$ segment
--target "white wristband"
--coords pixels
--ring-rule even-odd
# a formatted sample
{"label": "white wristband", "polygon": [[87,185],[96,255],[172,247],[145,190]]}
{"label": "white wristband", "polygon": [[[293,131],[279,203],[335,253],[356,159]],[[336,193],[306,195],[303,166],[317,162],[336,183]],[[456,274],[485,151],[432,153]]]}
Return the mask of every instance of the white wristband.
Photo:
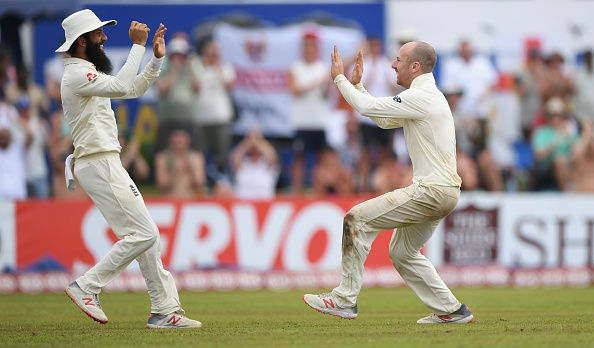
{"label": "white wristband", "polygon": [[149,67],[154,70],[160,70],[164,57],[158,58],[157,58],[153,55],[152,59],[151,60],[148,64]]}

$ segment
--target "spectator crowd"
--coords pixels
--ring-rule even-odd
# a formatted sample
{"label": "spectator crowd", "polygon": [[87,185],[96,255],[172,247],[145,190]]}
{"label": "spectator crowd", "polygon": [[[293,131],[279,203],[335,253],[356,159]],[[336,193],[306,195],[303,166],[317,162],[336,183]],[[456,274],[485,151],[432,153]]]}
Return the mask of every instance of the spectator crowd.
{"label": "spectator crowd", "polygon": [[[294,127],[295,135],[289,139],[265,138],[256,125],[245,136],[233,136],[230,129],[236,113],[231,93],[236,77],[234,67],[221,59],[217,42],[207,41],[194,48],[187,33],[175,33],[170,36],[161,75],[155,84],[158,123],[157,139],[148,155],[133,132],[122,127],[120,137],[122,163],[136,182],[163,196],[187,198],[210,197],[235,197],[239,199],[271,199],[280,194],[316,195],[385,193],[412,184],[412,169],[401,129],[384,130],[357,113],[342,98],[330,78],[329,65],[319,51],[319,39],[312,33],[305,34],[300,44],[302,57],[287,70],[287,88],[293,99],[288,125]],[[580,52],[575,69],[568,69],[565,56],[558,52],[544,52],[535,47],[528,49],[522,69],[513,73],[500,73],[488,57],[476,52],[469,41],[462,40],[454,55],[438,58],[441,69],[438,84],[450,104],[456,127],[458,169],[464,191],[555,191],[594,192],[594,71],[592,51]],[[72,138],[61,112],[60,83],[62,72],[61,55],[45,63],[43,87],[34,83],[27,66],[13,64],[10,49],[0,45],[0,199],[54,198],[61,199],[85,198],[86,194],[79,188],[74,194],[67,191],[64,179],[64,160],[73,150]],[[378,97],[394,96],[402,91],[391,65],[395,58],[386,55],[381,38],[370,36],[363,46],[365,62],[362,82],[371,95]],[[413,38],[403,38],[401,44]]]}

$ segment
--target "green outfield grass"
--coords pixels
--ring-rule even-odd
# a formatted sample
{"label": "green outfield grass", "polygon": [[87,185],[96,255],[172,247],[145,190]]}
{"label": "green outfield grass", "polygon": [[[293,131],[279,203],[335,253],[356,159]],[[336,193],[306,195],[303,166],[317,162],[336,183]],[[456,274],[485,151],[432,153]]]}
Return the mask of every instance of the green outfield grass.
{"label": "green outfield grass", "polygon": [[409,288],[385,289],[364,289],[359,298],[359,317],[354,321],[321,314],[306,306],[301,298],[304,291],[205,292],[201,293],[181,292],[180,296],[188,317],[203,321],[204,327],[198,330],[150,330],[145,328],[149,307],[148,295],[144,293],[105,293],[101,295],[101,302],[110,322],[104,326],[91,320],[70,301],[65,294],[13,295],[0,295],[0,347],[22,346],[85,347],[137,347],[141,346],[162,347],[259,347],[263,346],[322,347],[336,346],[345,347],[487,347],[494,346],[517,347],[594,347],[594,287],[575,289],[544,289],[476,288],[454,289],[456,296],[470,307],[476,319],[474,323],[453,325],[418,325],[415,320],[430,314]]}

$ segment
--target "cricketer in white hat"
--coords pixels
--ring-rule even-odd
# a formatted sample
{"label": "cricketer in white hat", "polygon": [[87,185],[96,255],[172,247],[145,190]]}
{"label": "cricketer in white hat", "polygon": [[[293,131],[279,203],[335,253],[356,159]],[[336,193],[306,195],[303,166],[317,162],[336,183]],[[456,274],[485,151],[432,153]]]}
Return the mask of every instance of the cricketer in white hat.
{"label": "cricketer in white hat", "polygon": [[107,39],[102,26],[116,21],[101,22],[91,10],[84,10],[67,17],[63,23],[66,35],[66,43],[57,50],[70,53],[70,58],[63,59],[64,67],[61,89],[63,116],[69,126],[75,150],[66,160],[65,171],[66,184],[69,190],[74,189],[76,181],[91,199],[108,223],[115,235],[120,239],[98,263],[65,288],[65,292],[80,309],[94,320],[104,324],[109,322],[99,302],[99,294],[103,288],[121,274],[133,260],[137,260],[147,286],[151,304],[150,315],[146,328],[199,328],[203,325],[198,321],[185,318],[173,276],[163,268],[160,252],[160,242],[158,228],[149,213],[141,194],[123,166],[119,155],[121,148],[115,114],[111,106],[111,99],[128,99],[141,97],[159,76],[162,62],[166,53],[164,35],[167,29],[161,23],[153,38],[153,57],[139,74],[139,70],[150,31],[146,24],[132,20],[128,34],[133,43],[126,61],[115,76],[108,75],[111,65],[102,48]]}
{"label": "cricketer in white hat", "polygon": [[82,10],[72,14],[62,21],[62,25],[65,31],[65,42],[54,52],[67,52],[78,37],[84,34],[104,26],[109,26],[118,24],[116,20],[101,21],[92,11],[88,9]]}
{"label": "cricketer in white hat", "polygon": [[[77,55],[76,51],[80,45],[84,47],[84,56],[79,58],[86,59],[96,66],[97,70],[107,74],[111,72],[113,68],[111,62],[102,49],[103,43],[108,40],[102,30],[103,26],[109,26],[118,24],[115,20],[102,21],[90,10],[86,9],[74,13],[66,18],[62,23],[65,33],[65,43],[57,49],[56,52],[67,52],[73,57]],[[91,34],[97,32],[99,38],[95,40],[91,39]]]}

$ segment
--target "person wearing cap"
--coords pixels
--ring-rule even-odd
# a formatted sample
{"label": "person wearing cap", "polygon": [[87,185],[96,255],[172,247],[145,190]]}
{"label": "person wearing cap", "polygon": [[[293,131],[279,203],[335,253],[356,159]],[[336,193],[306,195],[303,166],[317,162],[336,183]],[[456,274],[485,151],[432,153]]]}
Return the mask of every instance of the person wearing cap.
{"label": "person wearing cap", "polygon": [[159,75],[162,60],[166,52],[164,36],[167,29],[161,23],[154,36],[153,43],[154,57],[137,76],[150,30],[146,24],[133,21],[128,32],[133,44],[125,64],[115,76],[107,75],[111,70],[111,63],[103,51],[103,46],[107,39],[102,27],[116,24],[116,20],[102,21],[91,11],[86,9],[68,16],[62,23],[66,39],[56,52],[68,52],[71,58],[64,58],[64,73],[61,83],[61,95],[64,115],[73,138],[74,152],[66,161],[66,176],[69,189],[76,187],[70,164],[74,158],[74,175],[82,187],[95,204],[119,239],[105,257],[78,279],[66,287],[65,291],[75,304],[94,320],[104,324],[109,322],[101,307],[98,296],[102,288],[117,277],[133,260],[137,260],[147,285],[151,303],[151,313],[147,324],[147,328],[200,328],[202,323],[184,317],[173,276],[163,268],[160,253],[160,242],[158,228],[150,216],[140,193],[121,163],[120,156],[121,147],[118,141],[118,130],[110,99],[120,99],[135,98],[143,95]]}
{"label": "person wearing cap", "polygon": [[156,82],[158,93],[157,112],[159,123],[157,141],[154,149],[155,153],[167,148],[170,134],[179,129],[186,129],[189,133],[194,147],[198,148],[195,132],[195,119],[197,94],[200,89],[200,83],[195,74],[195,59],[192,55],[192,48],[185,33],[179,32],[174,34],[167,47],[167,58],[164,63],[161,76]]}
{"label": "person wearing cap", "polygon": [[322,150],[328,145],[325,132],[329,110],[327,100],[329,89],[329,82],[327,74],[328,68],[327,64],[320,59],[318,55],[320,40],[316,33],[306,32],[303,36],[301,44],[301,57],[291,65],[287,76],[289,89],[293,97],[289,121],[295,132],[292,146],[295,154],[292,165],[291,185],[294,193],[301,194],[308,179],[306,163],[306,157],[312,155],[317,159]]}
{"label": "person wearing cap", "polygon": [[26,156],[27,150],[33,140],[33,136],[26,121],[19,116],[19,113],[15,107],[5,102],[4,97],[4,91],[0,87],[0,199],[24,200],[27,198],[26,175]]}
{"label": "person wearing cap", "polygon": [[548,123],[534,130],[531,142],[535,157],[535,176],[533,186],[534,191],[542,191],[557,190],[561,191],[569,189],[571,184],[570,162],[572,149],[579,137],[575,123],[572,119],[569,118],[567,105],[561,97],[553,97],[545,104],[544,109],[545,115]]}

